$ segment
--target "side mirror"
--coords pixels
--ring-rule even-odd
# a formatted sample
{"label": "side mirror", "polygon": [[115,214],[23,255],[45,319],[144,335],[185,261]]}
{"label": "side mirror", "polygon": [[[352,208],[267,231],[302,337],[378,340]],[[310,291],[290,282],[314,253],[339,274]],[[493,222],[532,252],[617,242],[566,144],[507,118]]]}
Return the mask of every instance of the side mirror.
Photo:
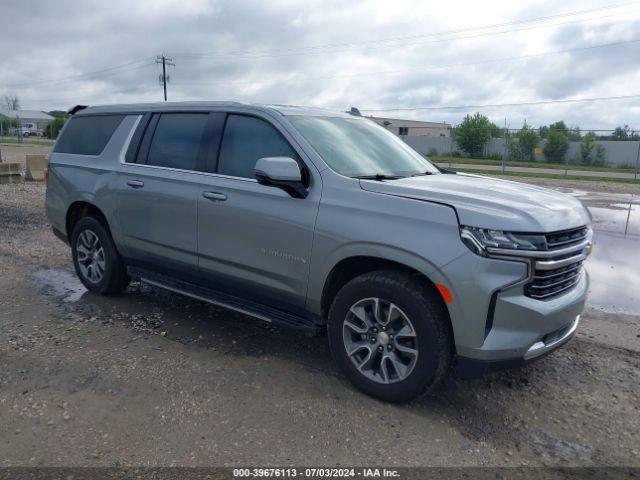
{"label": "side mirror", "polygon": [[298,198],[304,198],[308,195],[308,191],[303,184],[302,175],[299,164],[293,159],[288,157],[266,157],[258,160],[254,168],[254,174],[258,182],[263,185],[272,186],[283,189],[293,197]]}

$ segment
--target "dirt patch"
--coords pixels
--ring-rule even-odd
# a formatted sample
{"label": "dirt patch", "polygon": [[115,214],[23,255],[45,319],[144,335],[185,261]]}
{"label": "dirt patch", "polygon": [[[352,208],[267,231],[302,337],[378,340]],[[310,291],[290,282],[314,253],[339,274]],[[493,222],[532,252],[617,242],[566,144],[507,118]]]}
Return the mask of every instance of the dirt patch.
{"label": "dirt patch", "polygon": [[24,166],[26,163],[26,155],[46,155],[50,153],[52,149],[52,145],[37,145],[24,143],[22,144],[0,144],[0,152],[2,155],[3,162],[16,162],[20,163]]}

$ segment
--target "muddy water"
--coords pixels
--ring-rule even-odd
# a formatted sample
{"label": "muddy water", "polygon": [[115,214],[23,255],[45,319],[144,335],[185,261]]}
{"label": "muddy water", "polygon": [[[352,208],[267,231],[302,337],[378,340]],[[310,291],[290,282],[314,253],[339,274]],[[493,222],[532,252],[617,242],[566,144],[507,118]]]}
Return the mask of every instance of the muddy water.
{"label": "muddy water", "polygon": [[46,293],[59,297],[68,302],[77,302],[87,291],[78,278],[75,273],[62,269],[43,269],[35,272],[34,277],[36,284]]}
{"label": "muddy water", "polygon": [[578,198],[589,210],[593,217],[594,239],[594,250],[586,265],[591,280],[588,301],[588,306],[610,313],[620,313],[640,315],[640,196],[631,194],[617,194],[590,192],[575,190],[564,191]]}

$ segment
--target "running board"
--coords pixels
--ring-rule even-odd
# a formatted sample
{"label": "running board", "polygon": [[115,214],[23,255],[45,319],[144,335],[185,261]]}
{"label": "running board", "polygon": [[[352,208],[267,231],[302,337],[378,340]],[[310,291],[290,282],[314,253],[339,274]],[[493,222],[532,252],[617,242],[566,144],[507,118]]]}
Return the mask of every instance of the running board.
{"label": "running board", "polygon": [[267,322],[307,332],[314,335],[320,333],[320,326],[310,318],[299,316],[248,300],[180,280],[148,270],[134,267],[127,266],[127,272],[131,277],[154,286],[238,312],[260,319]]}

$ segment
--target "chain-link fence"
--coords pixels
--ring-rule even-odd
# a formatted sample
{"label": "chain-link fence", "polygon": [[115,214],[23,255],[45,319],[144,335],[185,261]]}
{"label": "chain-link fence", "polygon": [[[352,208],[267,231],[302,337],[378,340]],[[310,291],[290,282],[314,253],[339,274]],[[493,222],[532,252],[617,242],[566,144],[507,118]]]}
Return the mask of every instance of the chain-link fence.
{"label": "chain-link fence", "polygon": [[[563,165],[565,176],[572,168],[600,170],[625,171],[620,173],[633,173],[634,180],[640,178],[640,140],[625,139],[613,140],[615,133],[619,133],[620,129],[591,129],[581,132],[576,129],[563,131],[561,135],[555,135],[553,130],[546,129],[544,138],[540,136],[540,130],[528,127],[524,129],[512,128],[501,129],[501,138],[494,137],[486,139],[479,150],[476,144],[473,145],[481,154],[471,155],[465,150],[464,139],[454,133],[454,126],[450,136],[408,135],[400,136],[404,141],[421,154],[443,160],[449,159],[449,163],[464,163],[465,158],[474,163],[483,160],[494,168],[498,164],[503,172],[521,165],[525,167],[548,167],[556,170]],[[632,131],[627,135],[631,138],[640,138]],[[523,131],[535,133],[527,136],[523,135]],[[470,136],[473,142],[473,132],[466,132]]]}

